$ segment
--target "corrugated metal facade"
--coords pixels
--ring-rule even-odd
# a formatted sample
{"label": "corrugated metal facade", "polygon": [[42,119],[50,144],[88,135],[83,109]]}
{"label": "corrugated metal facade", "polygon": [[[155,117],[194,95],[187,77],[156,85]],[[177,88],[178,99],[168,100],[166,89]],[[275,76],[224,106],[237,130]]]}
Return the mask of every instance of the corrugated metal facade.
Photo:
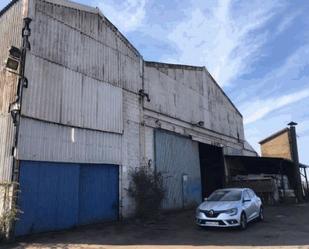
{"label": "corrugated metal facade", "polygon": [[12,155],[13,135],[14,129],[11,117],[9,114],[5,115],[0,114],[0,182],[9,182],[11,181],[12,171],[12,165],[13,159]]}
{"label": "corrugated metal facade", "polygon": [[117,134],[82,129],[66,127],[60,125],[23,118],[20,125],[18,152],[17,156],[19,160],[45,161],[56,162],[96,163],[121,164],[122,152],[121,148],[122,144],[122,139],[121,135]]}
{"label": "corrugated metal facade", "polygon": [[77,225],[118,219],[118,166],[112,165],[100,165],[68,164],[40,162],[30,162],[22,161],[20,167],[20,188],[19,201],[18,205],[23,212],[16,224],[15,231],[15,235],[19,235],[70,228]]}
{"label": "corrugated metal facade", "polygon": [[176,209],[194,206],[200,203],[202,198],[199,154],[198,143],[184,137],[160,130],[155,130],[155,167],[157,171],[162,173],[164,178],[164,184],[167,192],[166,197],[163,203],[163,209]]}
{"label": "corrugated metal facade", "polygon": [[29,54],[26,68],[29,84],[29,88],[25,89],[24,94],[24,99],[22,107],[22,114],[29,117],[71,126],[117,133],[122,133],[123,129],[123,116],[122,107],[123,103],[122,94],[122,89],[100,81],[88,77],[59,65],[52,63]]}
{"label": "corrugated metal facade", "polygon": [[[156,169],[167,173],[166,185],[168,189],[168,197],[164,204],[165,209],[186,207],[201,200],[201,191],[198,141],[242,150],[243,129],[241,115],[216,84],[205,68],[145,62],[137,51],[126,39],[97,9],[83,6],[62,0],[30,0],[29,12],[32,19],[30,43],[32,49],[27,53],[26,70],[29,86],[23,93],[22,114],[17,151],[17,159],[38,162],[52,162],[62,165],[66,163],[89,164],[85,171],[88,175],[94,173],[85,183],[89,188],[86,192],[99,191],[100,185],[92,185],[92,179],[97,178],[95,164],[111,164],[120,165],[120,187],[121,215],[128,216],[134,213],[134,203],[128,196],[127,189],[130,183],[129,170],[144,165],[154,165]],[[15,91],[16,77],[3,89],[6,93],[0,96],[0,109],[7,111],[7,100],[4,106],[1,101]],[[193,140],[162,131],[153,132],[157,127],[180,134],[190,135]],[[9,115],[0,116],[0,128],[7,124]],[[0,140],[5,141],[12,139],[10,128]],[[141,89],[150,96],[150,102],[138,95]],[[6,146],[5,152],[0,146],[0,154],[9,153],[11,146]],[[204,127],[196,127],[198,121],[204,121]],[[33,185],[39,176],[33,172]],[[1,173],[9,178],[10,169]],[[85,221],[91,221],[93,217],[85,215]],[[68,218],[68,223],[74,223],[73,219]],[[64,183],[63,188],[72,188]],[[49,165],[42,163],[42,168]],[[85,199],[85,203],[93,201]],[[93,206],[99,204],[95,200]]]}
{"label": "corrugated metal facade", "polygon": [[8,49],[13,45],[19,47],[21,43],[22,15],[22,1],[18,1],[12,5],[9,9],[0,16],[0,35],[1,39],[0,46],[0,117],[0,181],[11,181],[12,165],[12,155],[11,157],[13,142],[13,135],[14,129],[11,117],[8,112],[9,104],[15,100],[17,81],[17,77],[14,75],[6,71],[2,67],[5,61],[8,57]]}
{"label": "corrugated metal facade", "polygon": [[157,63],[152,63],[146,62],[145,73],[145,91],[151,95],[151,101],[145,103],[145,107],[149,110],[164,114],[170,117],[181,120],[185,122],[195,124],[200,121],[204,121],[204,127],[208,129],[219,133],[223,135],[229,136],[243,140],[244,134],[242,123],[242,117],[224,94],[220,88],[208,74],[205,68],[176,65],[170,68],[169,64]]}
{"label": "corrugated metal facade", "polygon": [[136,92],[141,88],[140,65],[140,55],[132,49],[104,18],[99,15],[80,11],[38,0],[36,5],[35,20],[33,24],[33,34],[31,38],[33,46],[32,53],[38,56],[63,66],[92,78],[118,86]]}

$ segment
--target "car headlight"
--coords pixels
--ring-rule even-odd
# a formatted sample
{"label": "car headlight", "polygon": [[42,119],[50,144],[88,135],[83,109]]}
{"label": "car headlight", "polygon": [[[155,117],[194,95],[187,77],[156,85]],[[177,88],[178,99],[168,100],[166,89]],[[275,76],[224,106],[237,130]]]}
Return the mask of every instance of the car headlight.
{"label": "car headlight", "polygon": [[229,209],[224,212],[225,213],[229,214],[231,216],[237,215],[238,211],[238,209],[236,208],[231,208],[233,209]]}

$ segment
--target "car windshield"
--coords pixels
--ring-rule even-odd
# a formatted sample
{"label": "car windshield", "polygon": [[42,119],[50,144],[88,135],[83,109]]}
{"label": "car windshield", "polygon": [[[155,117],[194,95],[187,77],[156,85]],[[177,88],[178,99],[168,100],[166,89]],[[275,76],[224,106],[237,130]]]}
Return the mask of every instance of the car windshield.
{"label": "car windshield", "polygon": [[214,192],[213,192],[207,200],[208,201],[237,201],[241,200],[241,191],[237,190],[218,190]]}

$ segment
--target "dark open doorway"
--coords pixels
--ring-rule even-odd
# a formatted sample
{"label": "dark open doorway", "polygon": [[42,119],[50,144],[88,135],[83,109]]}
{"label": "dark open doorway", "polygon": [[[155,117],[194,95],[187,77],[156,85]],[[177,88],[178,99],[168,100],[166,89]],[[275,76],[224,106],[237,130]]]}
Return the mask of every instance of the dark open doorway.
{"label": "dark open doorway", "polygon": [[224,162],[223,151],[221,147],[214,146],[201,143],[199,143],[199,148],[200,164],[201,174],[202,196],[203,198],[207,197],[215,190],[224,187],[225,177]]}

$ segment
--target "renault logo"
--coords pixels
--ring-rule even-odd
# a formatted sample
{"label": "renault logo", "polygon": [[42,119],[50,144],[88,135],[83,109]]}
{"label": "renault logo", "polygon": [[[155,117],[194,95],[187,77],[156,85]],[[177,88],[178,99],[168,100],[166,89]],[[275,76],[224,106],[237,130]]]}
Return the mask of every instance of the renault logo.
{"label": "renault logo", "polygon": [[209,213],[210,216],[213,216],[214,215],[214,211],[212,210],[210,210]]}

